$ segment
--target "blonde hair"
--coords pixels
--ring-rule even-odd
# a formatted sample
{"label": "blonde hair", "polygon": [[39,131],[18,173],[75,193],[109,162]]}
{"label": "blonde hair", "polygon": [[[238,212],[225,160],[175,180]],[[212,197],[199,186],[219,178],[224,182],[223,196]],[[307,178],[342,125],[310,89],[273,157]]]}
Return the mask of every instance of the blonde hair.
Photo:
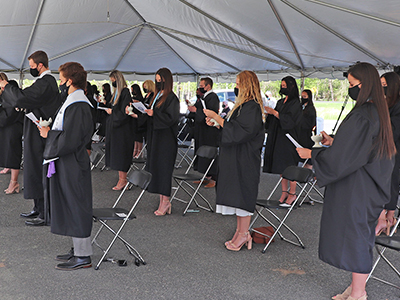
{"label": "blonde hair", "polygon": [[230,117],[234,111],[239,108],[245,103],[252,100],[259,104],[262,113],[263,121],[264,119],[264,110],[263,101],[261,95],[259,80],[254,72],[245,70],[245,71],[240,72],[237,76],[240,85],[239,92],[238,96],[236,98],[235,105],[229,113]]}
{"label": "blonde hair", "polygon": [[118,103],[122,90],[127,87],[127,84],[122,73],[120,71],[116,70],[115,70],[111,72],[109,76],[110,78],[114,78],[117,84],[117,88],[114,88],[114,91],[112,95],[112,99],[114,99],[115,95],[116,91],[117,92],[117,96],[113,102],[111,103],[114,105],[116,105]]}
{"label": "blonde hair", "polygon": [[143,88],[145,84],[146,84],[148,92],[149,93],[154,93],[155,91],[155,85],[153,81],[151,80],[147,80],[143,82],[142,86]]}

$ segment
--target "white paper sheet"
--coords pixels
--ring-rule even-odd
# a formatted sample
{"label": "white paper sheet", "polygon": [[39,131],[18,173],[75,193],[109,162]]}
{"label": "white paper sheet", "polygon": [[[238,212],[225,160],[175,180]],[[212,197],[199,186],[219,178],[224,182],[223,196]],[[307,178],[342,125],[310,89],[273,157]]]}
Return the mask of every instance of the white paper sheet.
{"label": "white paper sheet", "polygon": [[148,108],[141,102],[135,102],[134,101],[133,106],[142,113],[147,113],[144,111]]}
{"label": "white paper sheet", "polygon": [[35,115],[31,112],[25,115],[25,116],[29,118],[33,123],[41,128],[42,128],[41,124],[40,126],[38,122],[39,121]]}
{"label": "white paper sheet", "polygon": [[286,135],[289,139],[295,146],[297,148],[305,148],[301,146],[288,132]]}

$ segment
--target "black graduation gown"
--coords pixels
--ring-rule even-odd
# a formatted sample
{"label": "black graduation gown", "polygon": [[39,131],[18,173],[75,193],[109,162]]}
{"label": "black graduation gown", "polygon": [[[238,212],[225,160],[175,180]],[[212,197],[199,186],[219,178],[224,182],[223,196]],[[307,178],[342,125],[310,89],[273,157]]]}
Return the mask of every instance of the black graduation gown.
{"label": "black graduation gown", "polygon": [[313,127],[316,126],[316,111],[314,106],[312,105],[306,105],[302,112],[302,117],[300,125],[298,135],[299,133],[299,141],[298,139],[299,144],[305,148],[311,149],[314,144],[314,143],[311,139]]}
{"label": "black graduation gown", "polygon": [[389,110],[394,140],[396,145],[397,153],[395,157],[395,163],[392,174],[391,179],[391,192],[390,201],[385,207],[386,209],[391,210],[395,210],[398,201],[399,193],[399,187],[400,181],[399,183],[400,161],[400,101],[396,103],[396,104],[389,108]]}
{"label": "black graduation gown", "polygon": [[[51,117],[54,121],[54,116],[61,103],[61,98],[56,80],[52,75],[46,73],[42,78],[38,78],[31,86],[22,90],[9,84],[5,86],[2,96],[4,107],[17,107],[26,108],[27,113],[33,112],[38,120],[41,116],[43,120],[47,120]],[[36,125],[29,119],[24,121],[24,199],[39,199],[44,197],[42,179],[42,171],[43,153],[46,141],[41,137]]]}
{"label": "black graduation gown", "polygon": [[[85,238],[90,236],[92,228],[92,191],[90,162],[88,154],[85,146],[91,138],[93,125],[91,118],[91,108],[87,103],[81,102],[71,104],[71,105],[65,109],[63,131],[55,130],[50,130],[48,134],[44,156],[45,159],[60,157],[55,162],[56,173],[52,175],[52,177],[45,180],[45,187],[49,197],[50,201],[51,233],[81,238]],[[48,165],[46,164],[43,169],[47,174],[47,169]]]}
{"label": "black graduation gown", "polygon": [[2,167],[14,169],[20,169],[21,160],[22,154],[22,145],[23,123],[24,113],[15,110],[15,108],[4,108],[0,107],[0,139],[2,142],[0,149],[0,166]]}
{"label": "black graduation gown", "polygon": [[106,143],[106,165],[115,170],[126,172],[129,170],[132,160],[134,141],[133,137],[132,118],[125,113],[126,106],[129,106],[131,99],[129,89],[125,88],[121,90],[121,95],[117,104],[112,107],[112,114],[107,118]]}
{"label": "black graduation gown", "polygon": [[[148,116],[146,113],[142,113],[140,112],[136,115],[138,115],[137,122],[137,126],[138,132],[142,134],[147,143],[147,126]],[[154,93],[148,93],[144,99],[143,102],[148,108],[152,99],[153,99]]]}
{"label": "black graduation gown", "polygon": [[225,121],[221,134],[218,174],[216,204],[243,209],[251,213],[254,212],[258,191],[258,186],[260,178],[261,150],[264,139],[264,125],[262,119],[262,113],[259,104],[254,101],[249,101],[234,111],[229,121]]}
{"label": "black graduation gown", "polygon": [[390,191],[390,178],[393,168],[394,161],[386,159],[376,159],[371,150],[379,131],[379,119],[374,103],[367,103],[352,110],[340,125],[331,148],[312,149],[312,158],[318,184],[326,187],[325,191],[323,211],[321,219],[319,250],[319,256],[321,260],[338,268],[357,273],[369,273],[372,267],[374,240],[375,242],[375,228],[376,222],[385,204],[389,201]]}
{"label": "black graduation gown", "polygon": [[152,174],[152,179],[147,190],[151,193],[160,194],[166,196],[170,196],[171,192],[171,183],[177,152],[177,139],[179,115],[179,100],[175,94],[172,91],[167,97],[164,103],[159,108],[156,101],[153,110],[153,117],[148,117],[147,126],[147,159],[146,170]]}
{"label": "black graduation gown", "polygon": [[268,115],[266,120],[267,140],[265,150],[263,172],[277,174],[282,174],[283,172],[288,166],[297,165],[300,160],[295,147],[291,141],[286,137],[286,133],[289,133],[294,139],[298,141],[298,128],[300,124],[302,116],[302,109],[300,101],[297,99],[288,99],[286,103],[284,103],[284,98],[277,102],[275,109],[279,112],[279,119],[272,115]]}
{"label": "black graduation gown", "polygon": [[[103,110],[98,109],[97,116],[97,122],[101,124],[100,129],[99,127],[98,135],[102,136],[106,136],[106,128],[107,124],[108,114]],[[111,100],[111,93],[107,93],[109,94],[106,94],[105,99],[106,103],[105,104],[101,103],[99,103],[99,107],[103,107],[112,108],[112,106],[110,102]]]}
{"label": "black graduation gown", "polygon": [[[208,126],[205,121],[206,117],[203,111],[203,106],[201,100],[197,100],[195,104],[196,112],[189,114],[194,117],[195,123],[194,129],[195,149],[195,153],[199,147],[205,145],[218,147],[219,143],[219,129],[215,127]],[[204,99],[205,104],[206,108],[215,112],[218,114],[219,108],[219,100],[218,95],[211,91]],[[195,170],[204,173],[207,169],[211,161],[210,159],[202,158],[198,158],[194,166]],[[217,171],[217,167],[218,163],[216,161],[210,170],[208,174],[211,175],[216,175]]]}

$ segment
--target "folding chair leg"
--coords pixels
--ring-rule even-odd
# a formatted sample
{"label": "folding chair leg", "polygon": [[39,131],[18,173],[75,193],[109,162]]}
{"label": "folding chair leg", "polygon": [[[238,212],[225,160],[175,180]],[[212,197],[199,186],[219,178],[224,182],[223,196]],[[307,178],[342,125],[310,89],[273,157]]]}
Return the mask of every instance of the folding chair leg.
{"label": "folding chair leg", "polygon": [[109,251],[115,242],[117,238],[122,241],[124,245],[128,248],[129,253],[145,265],[146,263],[142,257],[140,255],[137,250],[124,239],[120,236],[119,235],[128,219],[127,217],[123,222],[118,231],[116,232],[106,223],[101,220],[98,221],[101,222],[103,226],[110,230],[110,231],[115,234],[111,242],[105,251],[104,251],[102,256],[95,268],[95,270],[98,270],[102,262],[103,262]]}

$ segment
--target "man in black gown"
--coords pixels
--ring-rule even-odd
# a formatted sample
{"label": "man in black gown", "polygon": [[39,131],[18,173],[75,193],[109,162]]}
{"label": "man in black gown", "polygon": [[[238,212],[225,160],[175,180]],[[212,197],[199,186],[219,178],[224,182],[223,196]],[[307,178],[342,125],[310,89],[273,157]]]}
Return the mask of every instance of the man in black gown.
{"label": "man in black gown", "polygon": [[[190,112],[189,116],[195,120],[194,134],[195,144],[195,152],[202,145],[214,146],[217,147],[219,138],[219,132],[217,128],[208,126],[205,121],[206,117],[202,109],[207,109],[212,110],[218,114],[219,108],[219,99],[216,93],[212,91],[213,83],[211,78],[206,77],[201,79],[199,85],[199,90],[203,95],[202,99],[198,100],[194,106],[189,106],[188,108]],[[200,172],[204,173],[212,160],[199,157],[196,163],[195,161],[195,168]],[[216,177],[217,169],[217,165],[216,162],[207,174],[209,176],[206,187],[210,188],[215,186],[215,181],[210,178]]]}
{"label": "man in black gown", "polygon": [[[56,79],[52,76],[48,67],[48,55],[43,51],[36,51],[28,57],[31,75],[39,78],[29,87],[21,90],[6,83],[6,81],[0,81],[0,87],[4,87],[4,91],[2,95],[3,103],[3,107],[18,107],[25,108],[27,113],[31,112],[39,119],[47,120],[51,117],[54,121],[54,115],[61,104],[61,99]],[[36,125],[30,120],[26,119],[24,123],[24,199],[34,199],[34,206],[32,211],[28,213],[21,213],[21,217],[32,218],[26,221],[26,225],[35,226],[41,226],[46,225],[45,219],[44,198],[42,179],[43,159],[43,153],[45,145],[45,140],[40,135]]]}

